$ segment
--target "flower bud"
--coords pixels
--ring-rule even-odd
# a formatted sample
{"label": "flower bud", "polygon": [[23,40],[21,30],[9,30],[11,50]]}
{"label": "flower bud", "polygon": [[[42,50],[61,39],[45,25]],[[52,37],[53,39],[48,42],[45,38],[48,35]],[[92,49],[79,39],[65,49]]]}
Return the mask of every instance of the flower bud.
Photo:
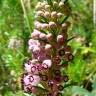
{"label": "flower bud", "polygon": [[40,10],[41,9],[41,5],[37,5],[35,8],[36,10]]}
{"label": "flower bud", "polygon": [[50,16],[50,14],[47,10],[44,14],[45,19],[46,18],[49,18]]}
{"label": "flower bud", "polygon": [[40,46],[40,42],[37,40],[31,39],[28,41],[28,45],[33,47],[36,46]]}
{"label": "flower bud", "polygon": [[53,3],[54,6],[58,6],[58,4],[55,0]]}
{"label": "flower bud", "polygon": [[46,29],[44,30],[48,29],[49,25],[47,24],[42,24],[42,30],[43,30]]}
{"label": "flower bud", "polygon": [[42,33],[39,35],[40,40],[41,39],[46,39],[46,34]]}
{"label": "flower bud", "polygon": [[36,47],[33,48],[33,53],[39,53],[40,52],[40,48],[36,46]]}
{"label": "flower bud", "polygon": [[49,59],[43,61],[43,65],[47,65],[49,69],[52,65],[52,61]]}
{"label": "flower bud", "polygon": [[54,30],[57,26],[55,22],[49,22],[49,26],[50,28],[54,28]]}
{"label": "flower bud", "polygon": [[70,22],[66,21],[68,22],[63,23],[62,25],[62,29],[66,29],[67,28],[70,26]]}
{"label": "flower bud", "polygon": [[61,1],[59,4],[59,7],[63,7],[64,5],[65,4]]}
{"label": "flower bud", "polygon": [[53,18],[57,18],[57,12],[55,11],[54,10],[51,14],[52,19]]}
{"label": "flower bud", "polygon": [[44,6],[47,5],[47,2],[45,1],[42,3],[41,4],[42,8],[46,7]]}
{"label": "flower bud", "polygon": [[41,8],[41,2],[38,2],[38,3],[35,8],[36,10],[40,10]]}
{"label": "flower bud", "polygon": [[23,82],[24,80],[24,85],[25,85],[28,86],[26,85],[36,86],[40,81],[40,77],[36,75],[26,75],[25,77],[24,75]]}
{"label": "flower bud", "polygon": [[60,18],[64,15],[63,14],[59,12],[58,14],[57,12],[57,17]]}
{"label": "flower bud", "polygon": [[38,11],[36,14],[37,18],[39,16],[44,16],[44,12],[42,11]]}
{"label": "flower bud", "polygon": [[46,51],[50,51],[52,48],[53,47],[49,44],[47,44],[46,43],[45,48]]}
{"label": "flower bud", "polygon": [[47,40],[50,41],[54,38],[53,37],[52,33],[48,33],[46,36]]}
{"label": "flower bud", "polygon": [[35,22],[34,24],[35,26],[39,31],[42,27],[42,24],[40,22],[36,21]]}
{"label": "flower bud", "polygon": [[50,5],[45,5],[45,10],[50,10]]}
{"label": "flower bud", "polygon": [[62,35],[58,35],[57,38],[57,42],[63,44],[64,42],[64,37]]}
{"label": "flower bud", "polygon": [[40,34],[40,31],[39,31],[35,29],[34,30],[31,35],[32,38],[34,39],[38,39]]}

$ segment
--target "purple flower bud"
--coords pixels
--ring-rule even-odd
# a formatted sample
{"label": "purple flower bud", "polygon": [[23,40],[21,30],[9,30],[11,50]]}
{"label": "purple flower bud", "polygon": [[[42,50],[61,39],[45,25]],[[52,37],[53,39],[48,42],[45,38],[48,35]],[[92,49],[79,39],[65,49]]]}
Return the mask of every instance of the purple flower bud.
{"label": "purple flower bud", "polygon": [[54,1],[53,4],[54,6],[58,6],[58,2]]}
{"label": "purple flower bud", "polygon": [[47,24],[42,24],[42,28],[43,30],[46,29],[44,30],[48,29],[49,25]]}
{"label": "purple flower bud", "polygon": [[50,33],[46,35],[47,40],[50,41],[54,38],[53,37],[52,33]]}
{"label": "purple flower bud", "polygon": [[41,30],[42,26],[43,25],[39,22],[37,21],[36,20],[34,24],[35,26],[38,30]]}
{"label": "purple flower bud", "polygon": [[50,51],[52,48],[53,47],[49,44],[46,44],[45,47],[45,51]]}
{"label": "purple flower bud", "polygon": [[50,18],[50,14],[47,10],[44,14],[45,19],[46,18]]}
{"label": "purple flower bud", "polygon": [[64,38],[63,35],[58,35],[57,38],[57,42],[61,44],[65,43],[64,42]]}
{"label": "purple flower bud", "polygon": [[49,5],[45,5],[45,10],[48,10],[49,11],[51,6]]}
{"label": "purple flower bud", "polygon": [[64,15],[62,13],[57,13],[58,18],[60,18]]}
{"label": "purple flower bud", "polygon": [[44,0],[41,4],[42,8],[46,7],[44,6],[47,5],[47,2],[45,1]]}
{"label": "purple flower bud", "polygon": [[40,34],[40,31],[39,31],[35,29],[34,30],[31,35],[32,38],[34,39],[38,39]]}
{"label": "purple flower bud", "polygon": [[41,33],[39,37],[41,39],[46,39],[46,34],[42,33]]}
{"label": "purple flower bud", "polygon": [[34,46],[36,47],[34,47],[32,52],[35,53],[39,53],[40,51],[40,47]]}
{"label": "purple flower bud", "polygon": [[62,3],[61,1],[59,4],[59,7],[63,7],[64,5],[63,1]]}
{"label": "purple flower bud", "polygon": [[52,19],[53,18],[57,18],[57,12],[55,11],[54,10],[51,14]]}
{"label": "purple flower bud", "polygon": [[50,28],[54,28],[54,30],[57,26],[55,22],[49,22],[49,26]]}
{"label": "purple flower bud", "polygon": [[50,80],[48,83],[49,88],[50,87],[53,87],[54,83],[54,81]]}
{"label": "purple flower bud", "polygon": [[45,65],[47,65],[49,69],[52,65],[52,61],[49,59],[45,60],[44,60],[42,64]]}
{"label": "purple flower bud", "polygon": [[40,16],[44,16],[44,12],[43,11],[39,11],[36,13],[36,17]]}
{"label": "purple flower bud", "polygon": [[38,58],[38,60],[42,61],[46,59],[47,57],[46,58],[46,53],[45,52],[41,50],[37,55],[36,58]]}
{"label": "purple flower bud", "polygon": [[52,93],[48,93],[47,96],[53,96],[53,94]]}
{"label": "purple flower bud", "polygon": [[40,42],[38,40],[30,39],[28,42],[29,47],[30,46],[34,46],[32,47],[36,46],[40,46]]}

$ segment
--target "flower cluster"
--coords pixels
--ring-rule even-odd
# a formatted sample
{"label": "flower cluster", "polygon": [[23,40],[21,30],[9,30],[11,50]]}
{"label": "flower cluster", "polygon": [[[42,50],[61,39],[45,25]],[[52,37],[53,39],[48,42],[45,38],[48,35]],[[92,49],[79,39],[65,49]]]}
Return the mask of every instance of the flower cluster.
{"label": "flower cluster", "polygon": [[[63,84],[67,82],[69,78],[68,78],[67,74],[62,74],[61,69],[61,68],[65,68],[65,71],[69,63],[70,62],[74,59],[73,58],[71,47],[72,46],[68,45],[68,35],[67,31],[69,26],[70,26],[70,22],[68,21],[67,20],[67,16],[68,17],[70,13],[70,9],[67,5],[66,2],[62,2],[58,0],[58,2],[54,1],[52,2],[49,0],[50,2],[45,1],[41,2],[38,3],[36,7],[36,14],[35,16],[36,20],[34,23],[35,28],[32,33],[31,36],[30,40],[28,41],[29,49],[29,50],[32,54],[32,59],[31,59],[27,62],[24,64],[24,68],[26,71],[26,72],[23,76],[21,81],[22,81],[23,88],[25,92],[31,92],[35,94],[39,94],[39,96],[62,96],[62,92],[64,88]],[[46,90],[47,91],[41,92],[40,91],[39,85],[40,83],[43,87],[42,90]]]}

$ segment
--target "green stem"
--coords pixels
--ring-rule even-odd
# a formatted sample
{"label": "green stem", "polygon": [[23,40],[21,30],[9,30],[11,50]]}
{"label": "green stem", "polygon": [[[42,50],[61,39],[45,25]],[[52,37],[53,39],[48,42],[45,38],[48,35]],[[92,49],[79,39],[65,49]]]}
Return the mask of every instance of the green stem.
{"label": "green stem", "polygon": [[24,4],[23,0],[19,0],[21,1],[22,8],[24,13],[24,16],[26,20],[29,30],[29,31],[31,35],[31,29],[30,25],[27,14]]}

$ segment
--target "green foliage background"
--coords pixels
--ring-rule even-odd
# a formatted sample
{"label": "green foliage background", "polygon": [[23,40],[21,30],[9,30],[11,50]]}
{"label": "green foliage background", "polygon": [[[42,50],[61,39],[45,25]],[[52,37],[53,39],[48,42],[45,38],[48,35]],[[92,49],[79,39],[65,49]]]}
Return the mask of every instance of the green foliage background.
{"label": "green foliage background", "polygon": [[[0,0],[0,96],[31,96],[33,95],[26,94],[21,90],[20,79],[21,75],[23,72],[23,62],[30,57],[30,55],[27,50],[28,47],[27,42],[30,37],[30,33],[31,33],[34,27],[33,22],[34,22],[34,18],[35,10],[34,10],[36,3],[41,0]],[[75,39],[70,42],[72,46],[74,55],[75,55],[74,61],[72,63],[69,67],[67,72],[71,81],[71,83],[73,83],[73,86],[66,87],[64,91],[64,96],[77,96],[77,95],[74,94],[78,94],[78,96],[83,96],[87,95],[88,96],[96,96],[96,67],[95,69],[96,63],[96,32],[95,26],[93,23],[93,1],[91,0],[69,0],[70,5],[72,9],[72,14],[69,19],[70,20],[72,24],[72,28],[70,28],[69,35],[70,38],[74,32],[79,37]],[[11,38],[15,38],[22,41],[20,47],[16,49],[17,48],[12,49],[8,48],[8,45]],[[92,90],[90,91],[87,90],[87,86],[91,81]],[[86,87],[84,88],[83,89],[84,83],[85,80],[87,83]]]}

